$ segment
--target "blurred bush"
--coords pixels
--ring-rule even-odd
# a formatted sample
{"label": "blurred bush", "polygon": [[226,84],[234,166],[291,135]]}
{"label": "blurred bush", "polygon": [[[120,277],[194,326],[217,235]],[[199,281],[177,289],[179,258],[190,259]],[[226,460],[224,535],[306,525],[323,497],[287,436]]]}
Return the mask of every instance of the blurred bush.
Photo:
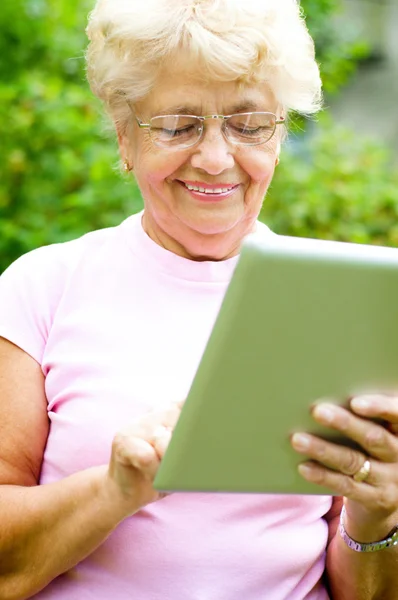
{"label": "blurred bush", "polygon": [[[113,225],[142,207],[142,202],[137,187],[119,173],[116,143],[104,133],[101,107],[92,96],[85,81],[83,56],[86,40],[84,32],[86,16],[92,5],[92,0],[1,0],[0,21],[0,272],[16,257],[35,247],[76,237],[89,230]],[[320,121],[320,136],[286,147],[281,164],[261,216],[281,233],[395,244],[397,234],[391,226],[397,212],[396,179],[389,166],[387,152]],[[339,9],[339,0],[302,0],[301,4],[307,15],[309,27],[315,38],[326,91],[335,94],[348,79],[357,62],[366,52],[366,45],[349,38],[344,28],[333,26],[333,18]]]}
{"label": "blurred bush", "polygon": [[302,145],[298,154],[294,143],[288,143],[281,155],[281,160],[263,206],[261,217],[272,229],[280,234],[393,246],[398,246],[398,171],[387,148],[373,140],[364,138],[349,130],[338,126],[324,115],[317,126],[319,130]]}
{"label": "blurred bush", "polygon": [[355,71],[358,62],[366,58],[371,50],[367,42],[357,38],[355,33],[348,23],[343,26],[344,21],[341,17],[343,13],[343,5],[341,0],[301,0],[300,4],[306,17],[308,27],[314,40],[318,59],[320,63],[325,94],[329,95],[337,93]]}
{"label": "blurred bush", "polygon": [[87,13],[91,5],[87,0],[2,0],[0,18],[0,272],[14,259],[28,250],[46,244],[76,237],[90,230],[117,224],[126,216],[141,207],[141,201],[135,189],[128,185],[118,171],[116,144],[104,133],[101,107],[92,96],[85,81],[83,56],[86,40],[84,31]]}

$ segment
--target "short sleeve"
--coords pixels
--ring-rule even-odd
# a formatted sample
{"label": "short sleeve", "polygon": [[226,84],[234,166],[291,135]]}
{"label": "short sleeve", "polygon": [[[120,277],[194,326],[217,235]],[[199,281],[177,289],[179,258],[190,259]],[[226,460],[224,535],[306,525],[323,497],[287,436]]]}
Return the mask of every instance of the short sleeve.
{"label": "short sleeve", "polygon": [[46,344],[56,310],[68,277],[68,261],[65,261],[65,249],[70,243],[53,245],[37,249],[24,255],[13,263],[0,277],[0,336],[12,342],[26,352],[41,364]]}

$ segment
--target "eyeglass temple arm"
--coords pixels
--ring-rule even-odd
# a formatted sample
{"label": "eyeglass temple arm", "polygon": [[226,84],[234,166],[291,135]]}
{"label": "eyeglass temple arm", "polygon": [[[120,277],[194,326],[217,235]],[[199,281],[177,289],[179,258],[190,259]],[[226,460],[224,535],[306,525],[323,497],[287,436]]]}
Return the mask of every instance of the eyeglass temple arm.
{"label": "eyeglass temple arm", "polygon": [[135,120],[136,118],[137,123],[140,128],[148,128],[152,126],[150,124],[146,124],[141,121],[138,117],[134,115]]}
{"label": "eyeglass temple arm", "polygon": [[147,128],[152,127],[150,126],[152,125],[143,123],[134,113],[134,110],[129,100],[127,99],[125,99],[126,102],[129,107],[130,111],[132,112],[135,119],[137,123],[140,128]]}

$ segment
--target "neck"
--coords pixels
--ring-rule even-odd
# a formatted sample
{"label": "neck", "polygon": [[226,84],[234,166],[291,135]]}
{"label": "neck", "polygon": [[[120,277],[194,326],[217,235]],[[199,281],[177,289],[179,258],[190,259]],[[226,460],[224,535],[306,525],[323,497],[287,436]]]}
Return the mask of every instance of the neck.
{"label": "neck", "polygon": [[206,235],[193,231],[188,232],[189,245],[184,243],[163,229],[144,211],[142,222],[143,229],[150,238],[160,246],[173,253],[184,258],[195,261],[219,261],[226,260],[239,254],[242,240],[245,235],[253,231],[253,226],[242,235],[236,236],[232,231],[221,235],[213,234]]}

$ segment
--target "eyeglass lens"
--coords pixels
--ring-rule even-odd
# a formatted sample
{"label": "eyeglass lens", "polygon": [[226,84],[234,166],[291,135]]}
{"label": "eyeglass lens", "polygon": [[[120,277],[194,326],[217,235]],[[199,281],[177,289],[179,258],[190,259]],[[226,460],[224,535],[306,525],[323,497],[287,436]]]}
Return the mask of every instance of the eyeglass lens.
{"label": "eyeglass lens", "polygon": [[[196,116],[170,115],[168,116],[160,116],[152,118],[150,122],[151,126],[150,131],[153,142],[158,146],[172,148],[188,147],[195,144],[201,137],[204,125],[203,120]],[[276,124],[276,117],[270,113],[259,113],[241,113],[233,115],[224,120],[222,125],[225,137],[233,144],[256,145],[269,141],[275,132]]]}

